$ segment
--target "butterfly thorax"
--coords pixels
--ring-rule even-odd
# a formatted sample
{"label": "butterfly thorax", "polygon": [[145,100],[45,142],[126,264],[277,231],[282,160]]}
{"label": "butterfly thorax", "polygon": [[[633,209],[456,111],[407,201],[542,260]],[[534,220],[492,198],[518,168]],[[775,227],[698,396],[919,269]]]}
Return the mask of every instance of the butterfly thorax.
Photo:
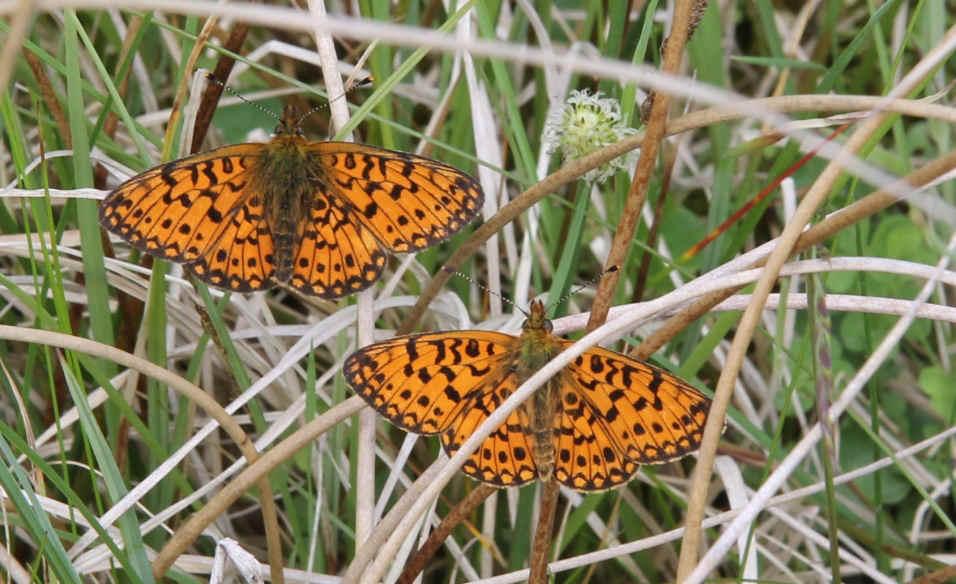
{"label": "butterfly thorax", "polygon": [[309,141],[304,138],[300,126],[300,116],[294,107],[286,106],[274,131],[275,135],[256,159],[254,172],[248,174],[257,182],[251,186],[250,193],[263,197],[265,222],[271,231],[273,247],[274,279],[280,282],[287,282],[291,275],[296,251],[296,244],[309,213],[314,194],[325,180],[321,165],[308,147]]}
{"label": "butterfly thorax", "polygon": [[[522,406],[523,413],[522,418],[527,425],[525,432],[531,438],[533,458],[538,471],[539,478],[544,481],[550,480],[554,468],[555,446],[554,434],[561,406],[561,372],[550,379],[541,387]],[[561,343],[551,334],[552,328],[551,322],[545,318],[544,304],[537,300],[532,302],[529,315],[523,326],[522,334],[519,338],[519,357],[516,361],[515,372],[518,382],[523,383],[562,350]]]}

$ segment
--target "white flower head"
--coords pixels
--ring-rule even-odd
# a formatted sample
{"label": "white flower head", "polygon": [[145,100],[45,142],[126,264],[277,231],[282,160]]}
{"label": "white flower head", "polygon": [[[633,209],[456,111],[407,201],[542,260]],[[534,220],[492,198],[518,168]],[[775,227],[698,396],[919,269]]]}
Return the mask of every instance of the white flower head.
{"label": "white flower head", "polygon": [[[560,152],[564,161],[579,158],[636,133],[636,129],[625,126],[621,121],[620,106],[616,99],[602,96],[601,91],[591,95],[590,90],[572,90],[563,107],[554,110],[545,125],[545,139],[551,154]],[[632,168],[639,153],[636,149],[586,173],[583,179],[597,183],[604,182],[617,171]]]}

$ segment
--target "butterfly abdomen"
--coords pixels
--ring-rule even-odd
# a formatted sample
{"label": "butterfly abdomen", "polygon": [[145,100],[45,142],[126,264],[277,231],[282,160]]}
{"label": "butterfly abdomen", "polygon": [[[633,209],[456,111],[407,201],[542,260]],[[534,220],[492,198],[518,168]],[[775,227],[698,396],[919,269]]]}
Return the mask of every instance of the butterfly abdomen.
{"label": "butterfly abdomen", "polygon": [[[556,443],[555,432],[558,418],[561,412],[561,372],[537,390],[531,398],[524,403],[524,419],[528,421],[525,432],[531,440],[532,456],[540,479],[545,482],[552,478],[555,462]],[[531,311],[523,326],[523,331],[520,340],[520,356],[516,370],[518,382],[522,383],[560,352],[561,346],[551,333],[551,323],[545,318],[543,304],[534,301],[531,306]]]}
{"label": "butterfly abdomen", "polygon": [[537,391],[529,401],[532,407],[525,409],[530,426],[525,430],[531,437],[533,459],[540,479],[545,482],[551,479],[553,472],[555,460],[555,449],[554,430],[561,405],[559,395],[560,389],[557,383],[552,379]]}
{"label": "butterfly abdomen", "polygon": [[321,177],[314,174],[317,164],[309,159],[310,153],[304,148],[305,140],[296,135],[284,135],[272,140],[259,162],[258,174],[261,178],[260,188],[266,200],[266,220],[271,230],[273,243],[273,260],[275,267],[274,280],[287,283],[292,274],[299,240],[307,218],[311,199]]}

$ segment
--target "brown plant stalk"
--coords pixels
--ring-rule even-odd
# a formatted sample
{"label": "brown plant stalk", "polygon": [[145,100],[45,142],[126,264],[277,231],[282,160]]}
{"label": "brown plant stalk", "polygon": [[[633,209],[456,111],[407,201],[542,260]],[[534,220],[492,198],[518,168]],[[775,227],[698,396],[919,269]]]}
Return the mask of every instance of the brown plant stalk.
{"label": "brown plant stalk", "polygon": [[560,492],[559,483],[552,478],[542,483],[540,492],[538,522],[532,544],[529,569],[529,584],[544,584],[548,582],[547,568],[549,553],[552,548],[553,529],[558,500]]}
{"label": "brown plant stalk", "polygon": [[190,152],[195,153],[200,151],[227,81],[235,63],[235,59],[229,53],[240,54],[245,39],[249,30],[249,26],[242,22],[236,22],[223,46],[228,52],[221,53],[211,76],[219,82],[207,83],[196,115]]}
{"label": "brown plant stalk", "polygon": [[676,160],[676,153],[668,150],[665,143],[664,160],[664,170],[660,192],[655,202],[653,219],[648,232],[648,237],[645,248],[642,254],[632,296],[633,302],[639,302],[643,299],[651,263],[654,256],[653,251],[656,245],[665,205],[670,189],[670,185]]}
{"label": "brown plant stalk", "polygon": [[[669,95],[662,93],[655,93],[652,100],[640,154],[621,218],[617,226],[605,264],[605,272],[598,285],[586,329],[590,332],[605,322],[610,308],[621,270],[609,271],[610,266],[621,266],[625,264],[640,217],[650,179],[653,173],[660,145],[666,134],[667,112],[670,102]],[[695,2],[691,0],[676,1],[672,31],[665,41],[662,69],[665,73],[676,74],[680,66],[690,27],[693,20]]]}
{"label": "brown plant stalk", "polygon": [[407,562],[396,584],[412,584],[415,580],[424,570],[434,555],[455,528],[462,522],[483,502],[492,494],[498,491],[498,488],[485,483],[480,483],[446,514],[439,524],[430,534],[425,542]]}

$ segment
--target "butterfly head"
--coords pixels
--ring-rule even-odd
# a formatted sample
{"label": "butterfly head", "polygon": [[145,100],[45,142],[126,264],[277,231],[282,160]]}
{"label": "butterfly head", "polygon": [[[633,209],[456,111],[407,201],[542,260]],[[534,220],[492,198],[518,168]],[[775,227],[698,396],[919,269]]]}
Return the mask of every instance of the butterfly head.
{"label": "butterfly head", "polygon": [[535,299],[531,301],[530,308],[528,315],[522,326],[522,332],[542,331],[546,333],[551,333],[553,329],[551,321],[547,319],[544,303],[539,299]]}
{"label": "butterfly head", "polygon": [[282,115],[277,125],[274,130],[274,134],[278,136],[302,136],[303,132],[301,128],[301,117],[297,109],[294,105],[288,104],[284,107]]}

